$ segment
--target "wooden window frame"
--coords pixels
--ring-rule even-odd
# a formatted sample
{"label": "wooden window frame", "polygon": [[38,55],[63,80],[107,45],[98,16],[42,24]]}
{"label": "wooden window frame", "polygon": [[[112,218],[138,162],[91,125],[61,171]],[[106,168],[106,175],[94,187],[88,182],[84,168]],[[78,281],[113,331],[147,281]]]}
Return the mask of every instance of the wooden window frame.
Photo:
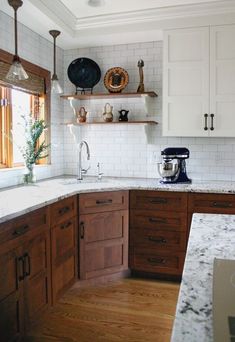
{"label": "wooden window frame", "polygon": [[[44,111],[44,120],[48,127],[45,137],[46,144],[50,144],[51,138],[51,129],[50,125],[51,119],[51,72],[39,66],[25,60],[21,59],[22,64],[26,71],[36,75],[44,79],[44,93],[39,96],[43,97],[45,106]],[[2,158],[2,151],[0,148],[0,168],[7,168],[14,167],[12,164],[13,160],[12,149],[12,144],[8,138],[1,136],[1,142],[0,140],[1,145],[4,138],[5,149],[7,149],[8,156],[6,164],[1,164]],[[7,63],[11,65],[14,56],[10,53],[1,49],[0,50],[0,61]],[[2,83],[2,87],[12,88],[17,90],[30,92],[23,88],[21,89],[18,85],[17,87],[8,83],[6,84]],[[12,121],[11,118],[12,113],[10,109],[7,116],[6,124],[10,126]],[[46,159],[46,164],[51,164],[51,159],[50,154]],[[1,127],[1,121],[0,123],[0,129]]]}

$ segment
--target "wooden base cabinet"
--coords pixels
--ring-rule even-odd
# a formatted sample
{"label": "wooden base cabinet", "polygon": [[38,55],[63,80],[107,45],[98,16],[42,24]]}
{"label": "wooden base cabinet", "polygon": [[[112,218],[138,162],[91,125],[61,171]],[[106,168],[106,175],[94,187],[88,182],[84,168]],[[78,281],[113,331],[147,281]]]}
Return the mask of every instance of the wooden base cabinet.
{"label": "wooden base cabinet", "polygon": [[23,302],[23,268],[21,256],[23,255],[21,248],[17,248],[17,244],[12,244],[8,246],[1,246],[0,259],[0,330],[1,341],[5,342],[17,340],[23,333],[24,327]]}
{"label": "wooden base cabinet", "polygon": [[180,276],[182,273],[187,243],[187,193],[151,191],[130,191],[130,245],[129,260],[131,271],[138,272],[149,273],[153,275],[158,274]]}
{"label": "wooden base cabinet", "polygon": [[80,195],[79,200],[80,215],[79,218],[79,242],[80,265],[79,269],[80,279],[89,279],[119,272],[128,269],[128,227],[129,223],[128,206],[128,192],[122,191],[118,192],[109,192],[92,194]]}
{"label": "wooden base cabinet", "polygon": [[77,199],[75,195],[52,205],[50,209],[51,219],[51,242],[52,264],[52,283],[53,305],[64,293],[77,279],[77,257],[78,253],[77,242]]}
{"label": "wooden base cabinet", "polygon": [[19,340],[31,322],[37,318],[38,316],[51,302],[50,271],[50,241],[49,226],[47,212],[47,207],[37,211],[8,222],[1,225],[0,246],[0,340],[4,342]]}

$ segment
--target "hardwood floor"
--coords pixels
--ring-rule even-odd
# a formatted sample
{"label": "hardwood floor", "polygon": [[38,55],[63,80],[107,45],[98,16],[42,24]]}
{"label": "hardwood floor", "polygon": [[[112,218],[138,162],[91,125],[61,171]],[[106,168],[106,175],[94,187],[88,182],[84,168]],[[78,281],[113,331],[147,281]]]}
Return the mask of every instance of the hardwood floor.
{"label": "hardwood floor", "polygon": [[171,332],[178,295],[179,285],[174,283],[159,281],[132,279],[125,279],[116,282],[94,287],[82,288],[74,287],[68,291],[55,307],[43,316],[43,317],[29,333],[25,341],[30,342],[51,342],[55,341],[66,342],[143,342],[170,342]]}

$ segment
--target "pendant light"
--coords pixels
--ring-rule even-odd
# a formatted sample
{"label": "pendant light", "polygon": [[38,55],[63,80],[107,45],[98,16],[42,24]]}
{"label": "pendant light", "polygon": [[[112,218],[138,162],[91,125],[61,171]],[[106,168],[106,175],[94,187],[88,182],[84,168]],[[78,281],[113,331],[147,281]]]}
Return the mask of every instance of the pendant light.
{"label": "pendant light", "polygon": [[56,30],[50,30],[49,32],[52,37],[53,37],[54,41],[54,53],[53,68],[53,73],[51,81],[51,92],[57,94],[59,94],[63,92],[63,91],[59,83],[58,77],[56,73],[56,38],[60,35],[60,31]]}
{"label": "pendant light", "polygon": [[17,30],[17,12],[18,8],[22,6],[23,2],[22,0],[8,0],[8,4],[14,9],[14,23],[15,49],[15,53],[13,59],[12,64],[6,76],[7,80],[24,80],[28,79],[28,76],[21,63],[20,59],[18,55],[18,49]]}

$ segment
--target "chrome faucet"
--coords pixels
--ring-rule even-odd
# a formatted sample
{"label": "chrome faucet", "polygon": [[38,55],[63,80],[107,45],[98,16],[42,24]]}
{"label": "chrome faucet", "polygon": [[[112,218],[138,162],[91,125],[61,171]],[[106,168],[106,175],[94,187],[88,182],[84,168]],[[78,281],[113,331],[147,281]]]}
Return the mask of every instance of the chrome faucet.
{"label": "chrome faucet", "polygon": [[90,167],[90,165],[87,169],[83,169],[82,166],[82,162],[81,157],[82,153],[82,149],[84,145],[86,146],[87,160],[90,160],[90,150],[88,145],[86,141],[82,141],[79,145],[78,162],[78,180],[82,180],[83,178],[83,174],[86,174],[88,170]]}

